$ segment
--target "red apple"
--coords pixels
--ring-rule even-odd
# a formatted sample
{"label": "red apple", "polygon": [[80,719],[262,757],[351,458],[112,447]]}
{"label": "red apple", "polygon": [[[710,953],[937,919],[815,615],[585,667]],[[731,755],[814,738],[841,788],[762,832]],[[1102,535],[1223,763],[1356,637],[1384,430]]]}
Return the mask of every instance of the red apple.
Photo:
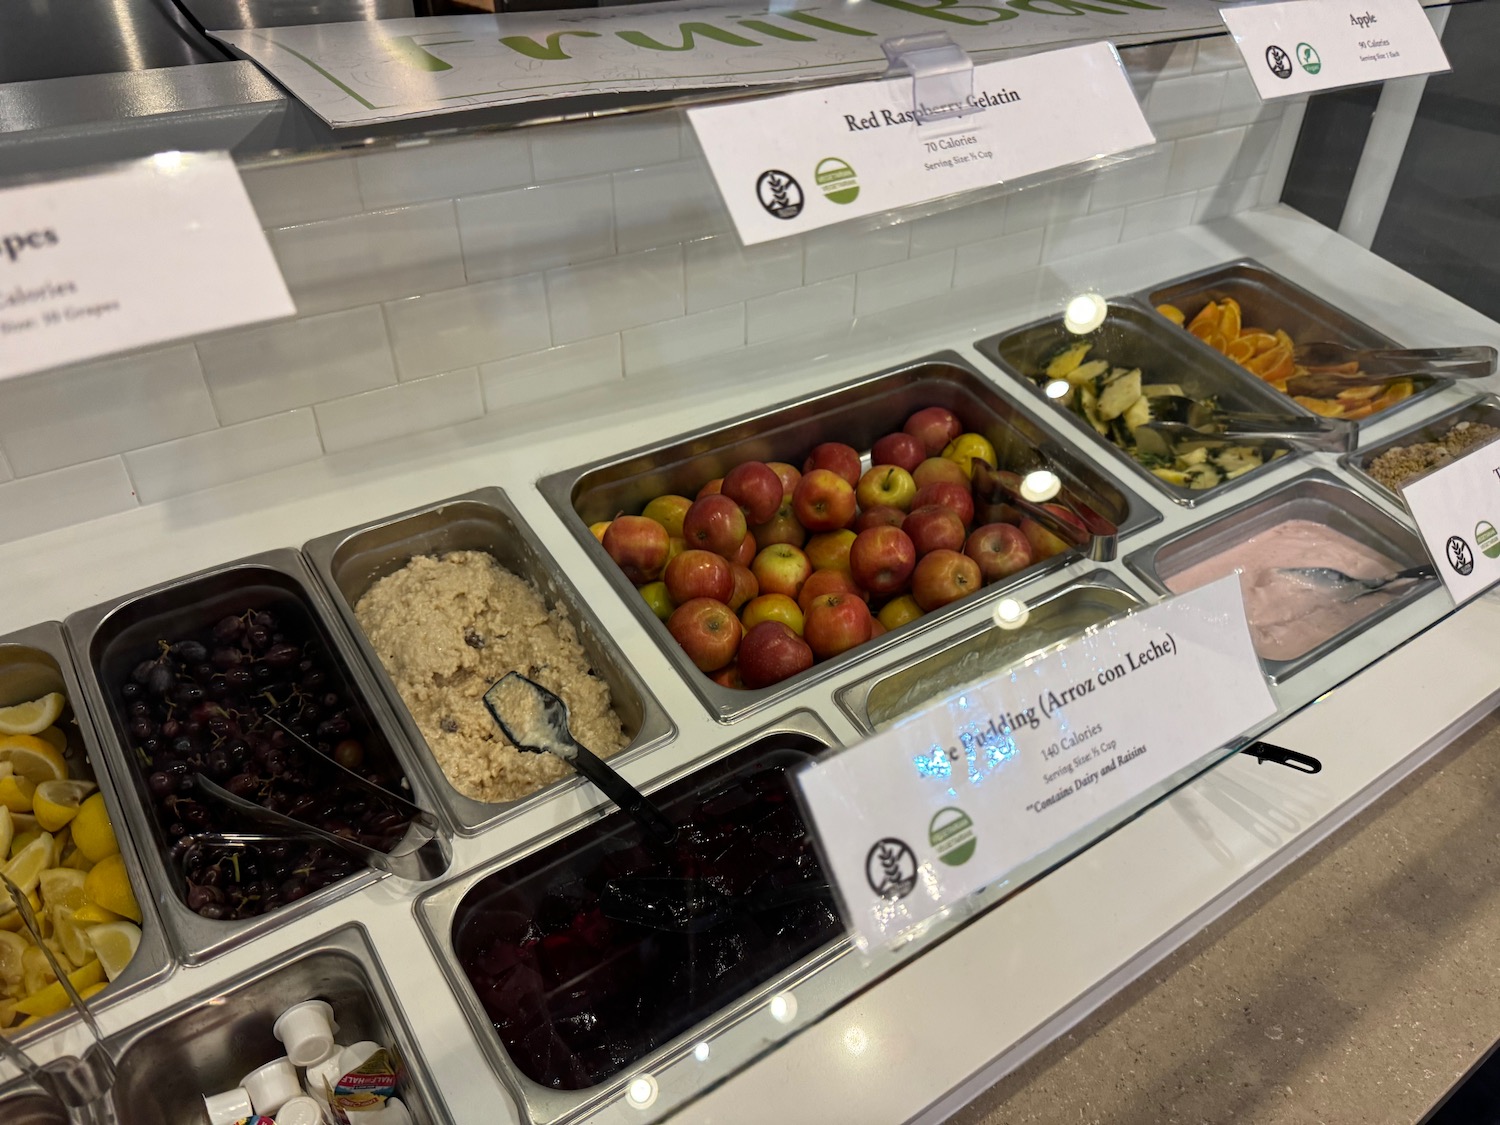
{"label": "red apple", "polygon": [[806,641],[788,626],[780,622],[767,620],[755,625],[745,633],[739,649],[738,662],[744,685],[752,689],[767,687],[808,669],[814,662],[813,650]]}
{"label": "red apple", "polygon": [[683,552],[668,563],[663,576],[668,594],[679,606],[695,598],[707,598],[728,603],[734,588],[734,578],[730,563],[721,556],[706,550],[691,549]]}
{"label": "red apple", "polygon": [[696,494],[695,499],[700,499],[707,495],[718,494],[721,492],[723,478],[714,478],[701,487]]}
{"label": "red apple", "polygon": [[759,543],[752,532],[747,531],[736,553],[730,561],[744,567],[749,567],[759,550]]}
{"label": "red apple", "polygon": [[899,466],[882,464],[872,468],[862,476],[856,490],[856,497],[862,509],[880,506],[894,507],[904,511],[913,504],[913,499],[917,494],[917,487],[909,472]]}
{"label": "red apple", "polygon": [[847,481],[852,488],[857,485],[861,475],[861,462],[859,453],[851,446],[838,442],[827,442],[814,447],[804,464],[802,471],[805,475],[814,470],[827,470],[835,473]]}
{"label": "red apple", "polygon": [[850,569],[856,583],[874,596],[881,597],[897,593],[904,588],[916,564],[916,549],[910,537],[900,528],[885,526],[869,529],[858,534],[850,550]]}
{"label": "red apple", "polygon": [[765,463],[775,472],[782,483],[783,497],[790,497],[794,491],[802,475],[801,471],[789,463],[778,461],[770,461]]}
{"label": "red apple", "polygon": [[763,462],[751,461],[735,466],[723,478],[721,492],[737,502],[744,511],[747,523],[752,525],[765,523],[775,516],[783,497],[783,486],[780,476]]}
{"label": "red apple", "polygon": [[950,411],[940,407],[930,407],[918,411],[909,417],[903,427],[903,431],[919,440],[929,457],[938,455],[948,444],[963,432],[962,422]]}
{"label": "red apple", "polygon": [[711,673],[725,667],[734,657],[742,635],[740,620],[725,603],[706,598],[695,598],[681,605],[673,612],[667,623],[668,630],[700,670]]}
{"label": "red apple", "polygon": [[[1073,548],[1075,544],[1067,542],[1029,518],[1023,518],[1019,527],[1030,545],[1035,562],[1047,559]],[[1081,536],[1087,532],[1084,525],[1074,514],[1062,505],[1049,503],[1042,506],[1069,524],[1076,527]]]}
{"label": "red apple", "polygon": [[987,583],[1013,575],[1031,565],[1033,561],[1033,552],[1025,535],[1018,527],[1005,523],[991,523],[978,528],[969,536],[963,552],[978,563],[983,580]]}
{"label": "red apple", "polygon": [[886,627],[880,620],[878,616],[871,618],[871,634],[870,639],[873,640],[885,634],[889,631]]}
{"label": "red apple", "polygon": [[806,531],[797,520],[792,508],[792,500],[790,494],[783,497],[775,516],[768,522],[756,525],[750,530],[760,548],[783,542],[800,548],[807,539]]}
{"label": "red apple", "polygon": [[825,469],[813,469],[805,474],[797,485],[793,498],[793,509],[797,519],[805,529],[811,532],[830,531],[846,527],[856,514],[857,503],[853,485],[838,473]]}
{"label": "red apple", "polygon": [[751,571],[757,581],[761,594],[782,594],[795,599],[813,571],[812,565],[802,550],[788,544],[773,544],[762,549],[752,562]]}
{"label": "red apple", "polygon": [[868,607],[862,599],[850,592],[822,594],[813,600],[807,611],[804,627],[804,638],[814,654],[821,660],[833,657],[870,639],[872,619]]}
{"label": "red apple", "polygon": [[862,510],[853,527],[856,533],[880,526],[901,527],[906,517],[906,512],[896,508],[883,506],[876,506]]}
{"label": "red apple", "polygon": [[835,570],[815,571],[803,585],[797,596],[798,603],[805,616],[814,600],[820,596],[832,593],[844,593],[866,599],[866,595],[856,585],[851,577],[843,571]]}
{"label": "red apple", "polygon": [[895,465],[912,473],[928,455],[924,444],[906,431],[886,435],[875,442],[871,452],[871,465]]}
{"label": "red apple", "polygon": [[728,665],[711,675],[711,679],[721,686],[738,690],[743,690],[747,687],[744,682],[737,662],[732,662]]}
{"label": "red apple", "polygon": [[847,529],[821,533],[812,537],[805,546],[805,552],[815,571],[820,570],[837,570],[847,574],[850,573],[849,553],[857,533]]}
{"label": "red apple", "polygon": [[602,538],[604,549],[637,587],[656,579],[667,561],[669,538],[666,530],[660,523],[643,516],[621,516],[611,521]]}
{"label": "red apple", "polygon": [[962,469],[956,462],[940,457],[932,457],[922,462],[913,473],[913,478],[919,489],[928,485],[945,481],[962,485],[968,487],[969,481]]}
{"label": "red apple", "polygon": [[963,548],[967,530],[958,514],[948,507],[937,505],[932,505],[916,509],[908,514],[901,528],[911,540],[919,557],[937,550],[945,549],[957,552]]}
{"label": "red apple", "polygon": [[731,609],[738,613],[744,605],[759,594],[758,581],[750,570],[743,565],[736,563],[730,565],[733,576],[733,588],[727,603]]}
{"label": "red apple", "polygon": [[734,559],[747,534],[747,526],[743,511],[735,501],[724,495],[715,493],[704,496],[694,502],[684,517],[683,530],[688,547],[709,550],[728,559]]}
{"label": "red apple", "polygon": [[947,507],[955,511],[966,526],[973,521],[975,508],[972,493],[967,481],[962,484],[947,481],[929,484],[917,490],[911,505],[913,509],[931,505],[937,505]]}
{"label": "red apple", "polygon": [[966,596],[982,586],[982,577],[978,563],[958,551],[942,549],[924,556],[918,563],[912,577],[912,595],[923,611],[930,611]]}

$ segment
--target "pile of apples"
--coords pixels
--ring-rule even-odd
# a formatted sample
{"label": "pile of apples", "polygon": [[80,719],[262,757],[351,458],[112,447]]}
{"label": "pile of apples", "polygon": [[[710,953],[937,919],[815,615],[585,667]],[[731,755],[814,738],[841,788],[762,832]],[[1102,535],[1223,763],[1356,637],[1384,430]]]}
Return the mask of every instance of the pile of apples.
{"label": "pile of apples", "polygon": [[874,442],[870,469],[863,472],[860,453],[846,443],[826,442],[812,449],[800,470],[786,462],[743,462],[701,488],[694,499],[668,494],[651,500],[640,513],[593,524],[591,530],[698,668],[724,686],[755,689],[774,684],[1068,548],[1068,544],[1028,518],[975,526],[974,461],[997,467],[995,449],[980,433],[965,433],[958,417],[943,407],[927,407],[909,416],[901,430]]}

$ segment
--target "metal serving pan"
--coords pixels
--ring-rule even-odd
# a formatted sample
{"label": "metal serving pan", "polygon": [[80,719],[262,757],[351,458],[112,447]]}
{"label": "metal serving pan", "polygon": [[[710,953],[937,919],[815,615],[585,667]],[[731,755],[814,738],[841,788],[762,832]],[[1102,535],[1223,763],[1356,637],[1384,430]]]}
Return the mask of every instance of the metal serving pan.
{"label": "metal serving pan", "polygon": [[84,685],[89,707],[101,733],[101,751],[112,776],[133,799],[124,801],[127,824],[145,854],[154,841],[154,861],[145,864],[147,880],[161,909],[170,939],[178,955],[190,964],[215,956],[382,877],[368,868],[266,915],[237,921],[207,919],[188,909],[184,900],[184,881],[170,858],[168,844],[153,815],[146,780],[130,756],[126,722],[113,689],[158,637],[210,627],[227,612],[246,606],[290,606],[309,622],[344,682],[348,694],[361,709],[372,739],[366,751],[394,759],[411,786],[411,801],[430,809],[435,806],[413,749],[406,744],[394,717],[303,557],[296,550],[278,549],[214,567],[76,612],[64,624],[78,665],[89,670]]}
{"label": "metal serving pan", "polygon": [[6,1125],[71,1125],[65,1109],[29,1081],[17,1081],[0,1090],[0,1121],[4,1121]]}
{"label": "metal serving pan", "polygon": [[[67,703],[56,725],[68,736],[66,756],[71,777],[95,780],[103,797],[142,916],[140,945],[126,969],[89,1004],[91,1008],[103,1008],[156,982],[171,970],[173,962],[137,846],[130,831],[118,791],[104,761],[99,735],[88,714],[84,691],[69,654],[61,623],[47,622],[0,637],[0,706],[10,706],[56,691],[66,696]],[[21,1045],[56,1030],[62,1022],[75,1017],[70,1008],[15,1034],[12,1040]],[[0,1112],[0,1118],[9,1121],[8,1115]]]}
{"label": "metal serving pan", "polygon": [[550,609],[559,609],[571,622],[596,674],[609,685],[612,701],[631,742],[611,759],[617,767],[674,737],[675,726],[626,657],[500,488],[486,488],[312,540],[303,548],[351,635],[392,707],[428,778],[429,788],[441,795],[461,833],[476,834],[510,815],[529,802],[583,783],[581,777],[564,778],[520,800],[498,803],[482,802],[461,794],[451,785],[354,614],[354,605],[376,581],[402,568],[414,557],[469,549],[487,552],[505,568],[536,585]]}
{"label": "metal serving pan", "polygon": [[[792,988],[854,947],[847,937],[838,939],[749,990],[713,1016],[632,1062],[598,1085],[576,1090],[561,1090],[543,1086],[523,1074],[504,1049],[459,960],[453,937],[454,924],[467,894],[483,880],[572,835],[567,829],[529,844],[418,898],[417,915],[431,947],[450,983],[485,1054],[513,1096],[524,1120],[534,1125],[557,1125],[578,1120],[621,1096],[633,1076],[645,1072],[663,1076],[662,1095],[668,1098],[676,1085],[666,1072],[674,1062],[691,1061],[694,1045],[719,1035],[778,993]],[[803,755],[816,754],[838,742],[817,716],[802,710],[707,754],[653,785],[658,792],[744,752],[752,752],[768,743]],[[602,813],[572,832],[581,832],[613,813]]]}
{"label": "metal serving pan", "polygon": [[[1163,593],[1169,593],[1165,579],[1287,519],[1305,519],[1331,528],[1387,556],[1404,569],[1427,561],[1426,550],[1416,534],[1327,472],[1318,471],[1271,490],[1213,520],[1177,534],[1125,558],[1127,566]],[[1371,614],[1293,660],[1280,661],[1262,658],[1261,664],[1273,682],[1281,682],[1346,643],[1409,602],[1436,588],[1431,580],[1410,584]]]}
{"label": "metal serving pan", "polygon": [[[1398,347],[1402,345],[1311,292],[1248,257],[1180,277],[1137,295],[1154,310],[1158,304],[1173,304],[1184,312],[1189,321],[1211,300],[1234,298],[1241,306],[1243,324],[1270,329],[1283,328],[1295,343],[1329,341],[1364,348]],[[1414,394],[1391,408],[1357,421],[1357,425],[1381,420],[1452,385],[1450,379],[1414,379]],[[1196,346],[1215,355],[1220,354],[1162,317],[1161,324],[1193,340]],[[1272,391],[1285,402],[1288,397]]]}
{"label": "metal serving pan", "polygon": [[592,534],[588,525],[623,512],[637,512],[653,497],[670,492],[692,496],[705,483],[743,460],[788,460],[800,465],[815,444],[837,440],[866,452],[877,438],[899,428],[912,412],[936,404],[956,412],[967,430],[981,432],[994,444],[1003,468],[1052,468],[1066,485],[1120,528],[1121,537],[1156,522],[1161,516],[1144,500],[1077,455],[1058,431],[1022,412],[1001,389],[953,353],[943,353],[796,400],[542,479],[539,488],[583,547],[709,710],[722,722],[732,721],[871,656],[895,641],[930,629],[982,600],[994,598],[1024,582],[1078,559],[1076,551],[1057,556],[878,638],[771,687],[753,691],[721,687],[696,668]]}
{"label": "metal serving pan", "polygon": [[[1098,358],[1107,359],[1114,365],[1141,368],[1146,383],[1179,383],[1187,395],[1198,399],[1212,396],[1226,409],[1281,415],[1298,420],[1309,414],[1300,406],[1153,312],[1123,300],[1109,305],[1107,318],[1091,336],[1099,345]],[[1265,472],[1274,462],[1269,461],[1248,473],[1210,489],[1194,490],[1162,480],[1096,431],[1078,414],[1051,401],[1032,378],[1056,352],[1082,339],[1066,328],[1061,317],[1049,317],[1012,331],[980,340],[975,347],[1016,378],[1040,401],[1046,403],[1093,443],[1103,448],[1130,471],[1187,508],[1220,496]],[[1290,451],[1280,462],[1297,455]]]}
{"label": "metal serving pan", "polygon": [[398,1049],[407,1072],[399,1095],[418,1125],[452,1125],[392,988],[382,971],[363,925],[348,925],[290,951],[208,993],[193,997],[108,1040],[119,1062],[113,1099],[122,1125],[199,1125],[203,1119],[202,1095],[234,1088],[247,1072],[286,1053],[272,1031],[274,1020],[287,1008],[304,1000],[321,999],[332,1005],[341,1044],[368,1040]]}
{"label": "metal serving pan", "polygon": [[[1461,422],[1479,423],[1500,429],[1500,399],[1485,396],[1448,410],[1426,421],[1412,426],[1376,445],[1344,455],[1339,461],[1340,466],[1362,479],[1393,503],[1404,508],[1404,500],[1399,493],[1389,488],[1370,473],[1370,466],[1379,457],[1393,448],[1440,440],[1453,426]],[[1475,445],[1469,452],[1480,447]]]}
{"label": "metal serving pan", "polygon": [[1026,602],[1027,616],[1024,625],[1008,630],[988,621],[838,690],[834,695],[840,707],[863,732],[874,733],[925,704],[933,702],[964,685],[1023,662],[1077,636],[1090,627],[1145,603],[1117,577],[1106,570],[1083,575],[1078,581]]}

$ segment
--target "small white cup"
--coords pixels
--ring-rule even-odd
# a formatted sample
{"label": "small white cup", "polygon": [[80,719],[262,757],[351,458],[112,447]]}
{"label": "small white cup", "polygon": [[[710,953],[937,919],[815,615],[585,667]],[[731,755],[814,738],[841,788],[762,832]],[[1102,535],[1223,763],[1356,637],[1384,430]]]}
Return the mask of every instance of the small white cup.
{"label": "small white cup", "polygon": [[320,1104],[308,1096],[297,1096],[286,1102],[275,1115],[275,1125],[323,1125],[325,1119]]}
{"label": "small white cup", "polygon": [[302,1094],[296,1070],[288,1058],[283,1057],[266,1064],[245,1076],[240,1085],[248,1092],[255,1113],[266,1116],[273,1116],[288,1101]]}
{"label": "small white cup", "polygon": [[209,1125],[231,1125],[251,1116],[253,1112],[252,1102],[249,1094],[242,1086],[224,1092],[203,1097]]}
{"label": "small white cup", "polygon": [[305,1067],[321,1062],[334,1050],[334,1034],[338,1029],[331,1006],[323,1001],[313,1000],[300,1003],[282,1012],[273,1025],[273,1034],[286,1047],[287,1056],[293,1065]]}
{"label": "small white cup", "polygon": [[336,1046],[334,1050],[327,1058],[307,1068],[305,1073],[304,1084],[307,1094],[321,1103],[326,1103],[330,1092],[345,1073],[340,1064],[342,1050]]}

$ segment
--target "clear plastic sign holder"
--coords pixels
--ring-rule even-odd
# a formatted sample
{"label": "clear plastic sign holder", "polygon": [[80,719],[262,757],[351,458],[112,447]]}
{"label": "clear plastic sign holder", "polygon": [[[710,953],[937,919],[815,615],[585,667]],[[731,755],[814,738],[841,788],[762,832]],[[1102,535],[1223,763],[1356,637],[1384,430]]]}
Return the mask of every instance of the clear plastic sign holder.
{"label": "clear plastic sign holder", "polygon": [[935,32],[884,40],[881,45],[889,63],[885,78],[911,75],[913,109],[919,126],[962,117],[982,111],[972,102],[974,65],[972,58],[945,33]]}

